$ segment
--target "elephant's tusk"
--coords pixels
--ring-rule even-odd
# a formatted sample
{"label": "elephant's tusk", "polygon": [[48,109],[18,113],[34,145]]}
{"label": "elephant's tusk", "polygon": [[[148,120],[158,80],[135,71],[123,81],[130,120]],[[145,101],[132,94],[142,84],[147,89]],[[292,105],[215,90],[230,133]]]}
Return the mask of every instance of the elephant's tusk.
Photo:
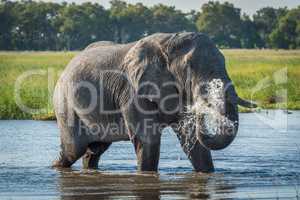
{"label": "elephant's tusk", "polygon": [[257,104],[253,102],[242,99],[239,97],[238,98],[238,105],[249,108],[256,108],[257,106]]}

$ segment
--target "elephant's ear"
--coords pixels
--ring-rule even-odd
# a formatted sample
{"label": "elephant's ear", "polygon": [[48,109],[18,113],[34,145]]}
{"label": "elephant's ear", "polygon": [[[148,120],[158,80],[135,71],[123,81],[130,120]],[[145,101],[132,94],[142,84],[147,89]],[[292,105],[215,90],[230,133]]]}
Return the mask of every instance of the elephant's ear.
{"label": "elephant's ear", "polygon": [[182,59],[182,56],[189,55],[195,48],[195,41],[198,38],[199,34],[197,33],[183,32],[185,33],[177,33],[175,34],[165,43],[164,48],[165,49],[167,54],[171,61],[172,60],[178,58]]}
{"label": "elephant's ear", "polygon": [[[215,46],[212,41],[211,41],[207,35],[201,33],[187,32],[182,32],[184,33],[175,34],[164,44],[164,48],[171,62],[175,59],[179,59],[183,61],[185,61],[192,58],[192,57],[199,58],[199,56],[203,57],[206,61],[208,55],[205,54],[209,53]],[[197,55],[192,56],[194,55],[193,54],[197,53]]]}
{"label": "elephant's ear", "polygon": [[139,96],[143,96],[147,99],[152,102],[160,103],[161,100],[167,96],[177,92],[175,85],[175,78],[170,72],[168,68],[168,59],[166,55],[161,48],[159,44],[155,43],[153,40],[147,41],[147,38],[139,41],[136,45],[132,47],[125,57],[123,66],[128,75],[129,79],[133,85],[135,90]]}

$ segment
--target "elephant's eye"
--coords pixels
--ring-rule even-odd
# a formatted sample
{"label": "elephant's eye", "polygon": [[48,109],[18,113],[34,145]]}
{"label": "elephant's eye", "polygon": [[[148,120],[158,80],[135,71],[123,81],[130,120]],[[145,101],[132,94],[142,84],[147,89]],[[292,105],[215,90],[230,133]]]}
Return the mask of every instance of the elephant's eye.
{"label": "elephant's eye", "polygon": [[214,75],[214,71],[212,70],[211,69],[208,73],[208,76],[211,77]]}
{"label": "elephant's eye", "polygon": [[200,89],[200,95],[203,96],[207,96],[208,94],[208,90],[206,86],[201,86]]}

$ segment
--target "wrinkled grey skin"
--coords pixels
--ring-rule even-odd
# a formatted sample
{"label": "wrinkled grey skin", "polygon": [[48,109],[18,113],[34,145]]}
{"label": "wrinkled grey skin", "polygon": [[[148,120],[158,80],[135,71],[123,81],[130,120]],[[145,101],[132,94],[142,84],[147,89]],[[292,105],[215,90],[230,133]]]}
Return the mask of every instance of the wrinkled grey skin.
{"label": "wrinkled grey skin", "polygon": [[[238,104],[249,107],[253,106],[250,102],[244,101],[238,97],[226,71],[224,57],[207,36],[199,33],[181,33],[177,34],[155,34],[133,43],[120,45],[109,42],[98,42],[90,45],[70,62],[58,81],[54,95],[54,105],[58,123],[61,133],[61,152],[58,160],[54,162],[53,167],[69,167],[83,155],[83,167],[88,168],[97,168],[100,156],[108,149],[112,142],[131,140],[134,145],[138,161],[138,169],[142,171],[157,171],[160,149],[161,129],[155,124],[178,124],[182,113],[188,105],[192,104],[198,98],[203,96],[200,85],[216,78],[221,79],[224,85],[230,85],[224,93],[224,108],[219,112],[232,120],[238,122]],[[237,132],[238,124],[236,123],[232,134],[227,134],[224,128],[224,133],[211,137],[200,136],[194,147],[190,153],[189,158],[195,170],[199,172],[213,172],[214,168],[210,151],[225,148],[232,142]],[[76,89],[76,83],[87,82],[96,88],[94,91],[99,98],[94,108],[85,112],[81,111],[91,103],[91,97],[85,88]],[[101,131],[93,132],[93,125],[107,126],[115,122],[122,129],[117,131],[109,128],[110,132],[105,134]],[[147,82],[155,83],[159,87],[160,95],[156,95],[152,87],[140,87],[140,85]],[[175,130],[182,145],[186,139],[184,134],[179,130]],[[104,114],[101,109],[110,110],[120,110],[120,112]],[[179,86],[170,85],[164,86],[165,82],[174,82]],[[175,94],[175,98],[165,99],[163,98]],[[144,112],[145,110],[152,111],[158,109],[158,112]],[[137,97],[144,94],[144,98]],[[191,75],[187,76],[189,70]],[[191,94],[189,99],[187,94]],[[171,113],[166,111],[175,111]]]}

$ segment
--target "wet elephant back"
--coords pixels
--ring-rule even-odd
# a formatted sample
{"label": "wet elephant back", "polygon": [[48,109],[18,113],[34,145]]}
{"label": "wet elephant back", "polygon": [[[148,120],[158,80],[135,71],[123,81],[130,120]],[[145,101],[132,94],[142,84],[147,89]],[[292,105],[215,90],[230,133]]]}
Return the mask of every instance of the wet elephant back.
{"label": "wet elephant back", "polygon": [[[74,100],[75,104],[73,109],[79,117],[82,122],[86,133],[90,135],[89,138],[91,142],[96,141],[103,141],[108,142],[124,140],[128,140],[128,136],[126,132],[120,109],[120,105],[128,100],[128,83],[121,70],[120,67],[123,58],[131,46],[129,45],[116,45],[114,46],[106,46],[96,47],[82,52],[73,59],[67,67],[59,81],[59,85],[65,90],[66,98]],[[67,92],[70,89],[74,91],[74,95]]]}

